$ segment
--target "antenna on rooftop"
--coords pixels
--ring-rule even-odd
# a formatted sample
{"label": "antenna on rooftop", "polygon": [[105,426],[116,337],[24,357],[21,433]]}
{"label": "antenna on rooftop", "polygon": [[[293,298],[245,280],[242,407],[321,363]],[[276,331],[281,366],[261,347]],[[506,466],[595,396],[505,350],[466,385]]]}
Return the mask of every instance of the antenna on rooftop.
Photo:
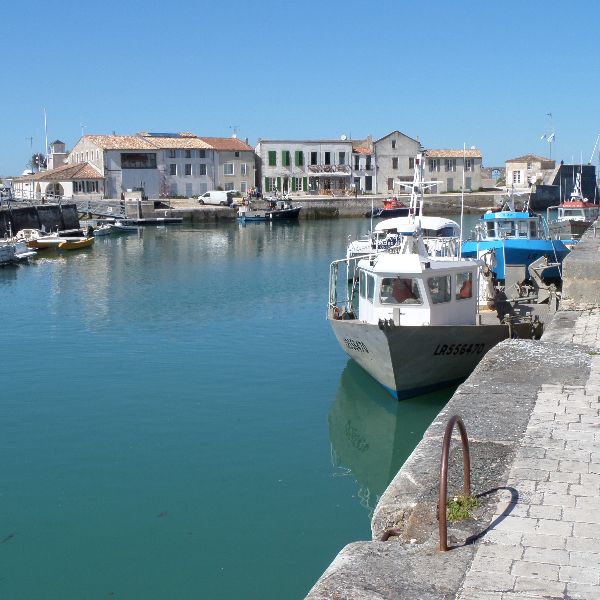
{"label": "antenna on rooftop", "polygon": [[232,137],[237,138],[237,134],[240,128],[240,126],[238,125],[230,125],[229,128],[233,130],[233,132]]}
{"label": "antenna on rooftop", "polygon": [[82,122],[80,123],[81,131],[81,135],[83,138],[84,134],[84,131],[87,126]]}

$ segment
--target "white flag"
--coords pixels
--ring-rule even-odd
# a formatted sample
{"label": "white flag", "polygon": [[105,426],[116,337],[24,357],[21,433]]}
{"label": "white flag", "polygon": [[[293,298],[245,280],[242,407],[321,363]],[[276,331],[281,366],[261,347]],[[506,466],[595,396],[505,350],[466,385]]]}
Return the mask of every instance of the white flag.
{"label": "white flag", "polygon": [[540,139],[542,140],[546,139],[546,134],[543,134]]}
{"label": "white flag", "polygon": [[547,141],[550,142],[554,141],[555,137],[555,133],[553,133],[547,137]]}

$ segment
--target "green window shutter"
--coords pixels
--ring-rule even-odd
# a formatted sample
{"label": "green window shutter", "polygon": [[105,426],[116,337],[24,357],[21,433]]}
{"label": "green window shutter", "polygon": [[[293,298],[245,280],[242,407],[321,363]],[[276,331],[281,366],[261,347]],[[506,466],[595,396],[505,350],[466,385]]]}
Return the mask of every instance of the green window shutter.
{"label": "green window shutter", "polygon": [[263,193],[267,192],[269,188],[269,179],[270,178],[266,177],[264,179],[264,184]]}
{"label": "green window shutter", "polygon": [[282,165],[285,166],[289,166],[290,164],[290,152],[286,150],[282,150]]}
{"label": "green window shutter", "polygon": [[293,192],[298,191],[297,188],[296,181],[296,177],[292,178],[292,190]]}
{"label": "green window shutter", "polygon": [[277,177],[276,180],[276,184],[277,190],[281,191],[281,177]]}
{"label": "green window shutter", "polygon": [[302,151],[295,151],[295,165],[298,166],[302,166],[303,162],[303,155]]}
{"label": "green window shutter", "polygon": [[308,191],[308,179],[307,177],[303,177],[303,191],[306,192]]}
{"label": "green window shutter", "polygon": [[276,151],[269,151],[268,156],[268,160],[269,166],[276,166]]}

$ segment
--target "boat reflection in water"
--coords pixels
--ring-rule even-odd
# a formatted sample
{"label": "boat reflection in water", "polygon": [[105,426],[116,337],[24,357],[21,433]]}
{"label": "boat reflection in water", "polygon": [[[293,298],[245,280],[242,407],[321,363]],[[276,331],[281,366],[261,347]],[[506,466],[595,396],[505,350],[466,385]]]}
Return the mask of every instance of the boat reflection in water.
{"label": "boat reflection in water", "polygon": [[425,395],[415,397],[399,402],[393,398],[358,365],[350,359],[342,373],[335,400],[332,404],[328,418],[334,476],[353,476],[359,485],[358,495],[361,503],[371,515],[381,495],[422,438],[424,432],[455,391],[456,386],[447,387]]}

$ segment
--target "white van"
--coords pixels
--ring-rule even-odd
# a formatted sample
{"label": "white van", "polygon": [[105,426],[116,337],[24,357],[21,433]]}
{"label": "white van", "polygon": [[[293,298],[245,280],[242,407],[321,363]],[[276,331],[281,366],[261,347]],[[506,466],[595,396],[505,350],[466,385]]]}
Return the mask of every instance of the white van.
{"label": "white van", "polygon": [[233,192],[213,190],[214,191],[208,191],[198,197],[199,204],[219,205],[224,206],[228,206],[232,203]]}

